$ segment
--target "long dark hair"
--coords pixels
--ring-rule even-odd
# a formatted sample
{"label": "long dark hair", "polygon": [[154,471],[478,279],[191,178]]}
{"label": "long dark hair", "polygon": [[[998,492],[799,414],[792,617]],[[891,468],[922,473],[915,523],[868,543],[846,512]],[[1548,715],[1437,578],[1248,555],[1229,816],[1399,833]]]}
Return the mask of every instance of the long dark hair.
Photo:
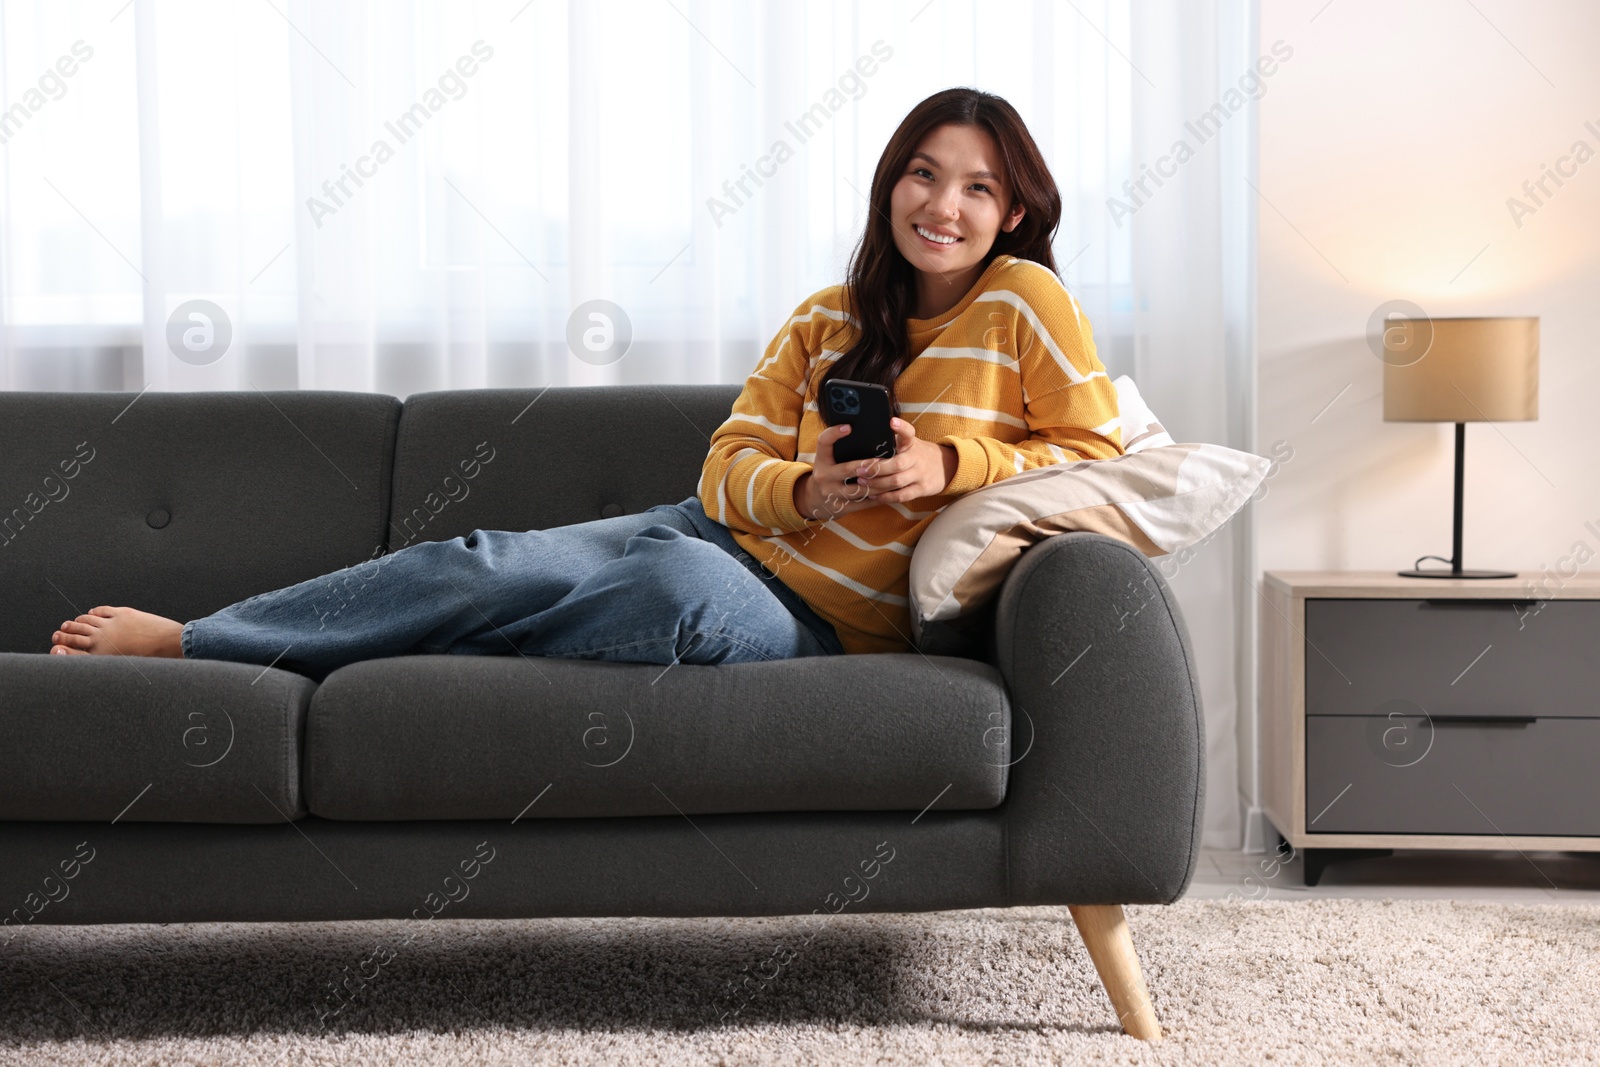
{"label": "long dark hair", "polygon": [[1056,272],[1051,241],[1061,217],[1061,196],[1044,158],[1016,110],[1001,96],[960,86],[938,92],[916,105],[892,134],[873,174],[865,229],[851,257],[845,288],[845,306],[859,324],[859,336],[817,382],[818,393],[834,377],[887,385],[894,400],[894,382],[911,360],[905,322],[916,302],[915,270],[894,245],[890,218],[891,194],[919,143],[934,129],[945,124],[981,127],[993,136],[1000,150],[1002,171],[1013,192],[1013,204],[1023,204],[1026,213],[1014,231],[1001,231],[983,262],[984,269],[1002,253],[1036,262]]}

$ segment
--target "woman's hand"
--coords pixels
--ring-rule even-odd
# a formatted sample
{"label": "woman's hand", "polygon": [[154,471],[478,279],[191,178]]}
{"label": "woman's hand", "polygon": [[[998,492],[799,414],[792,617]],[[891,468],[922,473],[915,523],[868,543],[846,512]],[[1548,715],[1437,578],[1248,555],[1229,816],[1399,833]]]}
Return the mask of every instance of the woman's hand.
{"label": "woman's hand", "polygon": [[818,436],[812,470],[801,476],[795,484],[796,507],[804,516],[825,522],[839,516],[874,506],[878,502],[867,499],[867,491],[858,484],[847,484],[846,480],[855,476],[865,461],[833,462],[833,445],[840,438],[847,435],[851,427],[842,423],[825,428]]}
{"label": "woman's hand", "polygon": [[857,484],[868,488],[867,499],[873,503],[903,503],[923,497],[941,495],[955,474],[959,456],[954,447],[917,439],[913,425],[899,418],[892,418],[890,426],[896,437],[896,454],[893,458],[858,461],[863,472]]}

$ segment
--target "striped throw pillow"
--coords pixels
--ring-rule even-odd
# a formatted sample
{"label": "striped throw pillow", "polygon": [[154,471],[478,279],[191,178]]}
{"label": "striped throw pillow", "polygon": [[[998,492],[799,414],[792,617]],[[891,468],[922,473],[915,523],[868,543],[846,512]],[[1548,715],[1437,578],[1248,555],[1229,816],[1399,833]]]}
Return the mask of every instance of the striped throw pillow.
{"label": "striped throw pillow", "polygon": [[1150,557],[1176,552],[1208,537],[1245,504],[1266,476],[1272,462],[1254,454],[1208,443],[1173,443],[1130,386],[1118,381],[1125,438],[1133,447],[1123,455],[1103,460],[1081,460],[1028,470],[966,494],[946,506],[926,527],[912,554],[909,576],[913,638],[924,654],[982,655],[975,644],[989,622],[985,611],[1024,550],[1057,533],[1084,529],[1126,541]]}
{"label": "striped throw pillow", "polygon": [[1139,452],[1149,448],[1175,444],[1173,438],[1166,432],[1153,412],[1144,401],[1131,377],[1122,375],[1112,381],[1117,393],[1122,448],[1125,453]]}

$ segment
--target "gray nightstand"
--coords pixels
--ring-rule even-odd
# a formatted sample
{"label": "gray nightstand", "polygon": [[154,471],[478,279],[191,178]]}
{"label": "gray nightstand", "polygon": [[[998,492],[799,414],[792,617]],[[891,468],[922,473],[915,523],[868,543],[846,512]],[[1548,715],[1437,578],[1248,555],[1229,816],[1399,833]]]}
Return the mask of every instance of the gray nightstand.
{"label": "gray nightstand", "polygon": [[1263,582],[1260,733],[1264,810],[1283,838],[1305,857],[1305,881],[1315,885],[1328,861],[1396,848],[1600,850],[1600,572],[1578,572],[1573,578],[1527,574],[1510,580],[1408,579],[1389,572],[1273,571]]}

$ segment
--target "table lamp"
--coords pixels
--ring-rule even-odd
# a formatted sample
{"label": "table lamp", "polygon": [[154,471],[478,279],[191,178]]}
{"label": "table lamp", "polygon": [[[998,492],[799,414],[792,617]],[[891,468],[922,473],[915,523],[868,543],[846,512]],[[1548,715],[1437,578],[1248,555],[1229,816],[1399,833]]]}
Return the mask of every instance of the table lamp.
{"label": "table lamp", "polygon": [[[1539,317],[1413,318],[1398,316],[1386,319],[1384,333],[1384,421],[1455,422],[1454,515],[1452,557],[1424,556],[1414,562],[1418,569],[1398,571],[1399,576],[1419,578],[1514,578],[1515,572],[1462,569],[1462,553],[1465,422],[1476,421],[1525,421],[1538,419]],[[1428,558],[1450,563],[1450,568],[1420,569],[1420,564]]]}

